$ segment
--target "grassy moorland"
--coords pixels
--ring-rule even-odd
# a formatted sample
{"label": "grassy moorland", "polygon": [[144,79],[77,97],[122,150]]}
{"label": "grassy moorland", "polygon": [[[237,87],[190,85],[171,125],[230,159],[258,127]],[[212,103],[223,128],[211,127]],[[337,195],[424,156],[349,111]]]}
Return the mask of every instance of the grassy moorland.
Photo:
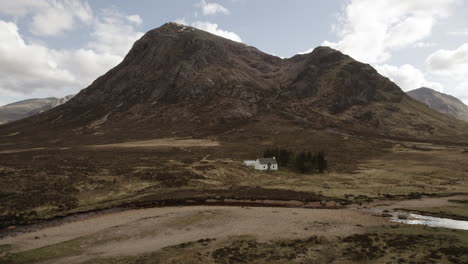
{"label": "grassy moorland", "polygon": [[[1,153],[0,176],[0,222],[2,227],[25,224],[77,212],[89,211],[125,205],[137,205],[156,201],[218,198],[322,201],[334,201],[340,203],[361,203],[376,199],[405,198],[417,198],[424,194],[441,196],[468,191],[466,154],[463,148],[430,144],[405,142],[385,142],[373,144],[381,147],[379,153],[369,150],[367,156],[359,149],[342,153],[336,152],[331,147],[327,157],[331,168],[328,172],[321,174],[303,174],[283,167],[277,172],[261,172],[241,166],[241,157],[255,157],[251,150],[230,149],[234,144],[205,140],[194,140],[160,139],[155,141],[135,142],[105,146],[92,146],[56,149],[24,150],[15,152]],[[350,167],[342,166],[345,161]]]}
{"label": "grassy moorland", "polygon": [[[394,201],[393,207],[449,217],[466,215],[465,200],[449,201],[450,197],[440,198],[443,202],[424,202],[417,205],[406,200],[423,196],[447,196],[468,190],[466,155],[461,147],[425,143],[382,141],[371,143],[379,148],[347,149],[346,141],[339,142],[346,151],[342,153],[330,147],[327,156],[331,169],[323,174],[302,174],[285,167],[276,172],[261,172],[240,166],[243,157],[255,157],[258,147],[239,149],[229,142],[165,139],[155,141],[135,142],[106,146],[91,146],[54,149],[47,148],[1,153],[0,178],[1,222],[7,233],[19,229],[11,226],[43,221],[57,216],[122,206],[140,207],[182,204],[191,201],[224,200],[251,200],[306,201],[329,205],[374,203]],[[64,222],[56,226],[43,226],[0,239],[0,261],[6,263],[242,263],[246,261],[252,263],[327,263],[466,263],[468,238],[466,231],[397,225],[382,217],[351,209],[307,209],[228,207],[198,207],[194,206],[142,209],[99,215],[79,221]],[[268,147],[272,142],[263,142],[261,146]]]}

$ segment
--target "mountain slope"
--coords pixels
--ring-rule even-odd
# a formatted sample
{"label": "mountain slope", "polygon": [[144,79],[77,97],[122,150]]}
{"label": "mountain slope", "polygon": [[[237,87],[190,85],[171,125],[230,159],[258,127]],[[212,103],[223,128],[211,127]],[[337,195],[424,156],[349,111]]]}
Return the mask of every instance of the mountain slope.
{"label": "mountain slope", "polygon": [[58,106],[65,103],[75,95],[69,95],[62,98],[55,98],[55,97],[35,99],[30,99],[17,102],[0,107],[0,125],[3,124],[22,119],[42,113]]}
{"label": "mountain slope", "polygon": [[208,136],[217,135],[255,123],[273,127],[285,121],[300,128],[331,129],[360,134],[424,139],[453,140],[465,140],[467,125],[430,109],[406,95],[400,88],[388,79],[380,75],[370,66],[356,61],[340,52],[327,47],[319,47],[309,54],[295,56],[289,59],[283,59],[263,53],[255,48],[225,39],[197,29],[173,23],[169,23],[150,31],[135,43],[123,62],[99,78],[67,103],[35,117],[0,128],[0,133],[5,135],[18,133],[16,142],[40,141],[52,144],[102,142],[170,136]]}
{"label": "mountain slope", "polygon": [[438,92],[429,88],[422,87],[408,92],[407,94],[413,98],[427,105],[431,108],[442,113],[446,114],[461,120],[468,121],[468,106],[466,105],[460,100],[450,95]]}
{"label": "mountain slope", "polygon": [[56,98],[45,98],[41,99],[30,99],[17,102],[13,103],[0,107],[0,125],[17,120],[30,116],[30,112],[35,110],[40,109],[48,104],[58,99]]}
{"label": "mountain slope", "polygon": [[55,98],[55,100],[53,100],[45,105],[37,109],[35,109],[31,111],[27,114],[27,116],[31,116],[39,114],[47,111],[58,106],[63,104],[67,102],[75,96],[76,95],[70,95],[60,98]]}

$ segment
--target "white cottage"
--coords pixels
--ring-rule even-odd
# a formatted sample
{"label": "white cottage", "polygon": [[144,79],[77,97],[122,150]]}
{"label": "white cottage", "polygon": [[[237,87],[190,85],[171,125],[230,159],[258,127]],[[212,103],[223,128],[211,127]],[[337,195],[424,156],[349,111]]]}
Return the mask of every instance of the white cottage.
{"label": "white cottage", "polygon": [[274,157],[272,158],[259,158],[256,160],[247,160],[243,161],[243,165],[246,167],[253,167],[257,170],[278,170],[278,164],[275,158]]}

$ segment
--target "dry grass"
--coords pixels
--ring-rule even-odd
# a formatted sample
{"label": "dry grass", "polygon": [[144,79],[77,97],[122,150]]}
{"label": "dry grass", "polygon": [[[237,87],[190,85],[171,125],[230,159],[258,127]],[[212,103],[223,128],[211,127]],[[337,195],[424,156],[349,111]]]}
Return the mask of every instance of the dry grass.
{"label": "dry grass", "polygon": [[[348,245],[357,250],[352,256],[361,257],[370,262],[366,254],[377,248],[386,253],[379,257],[388,262],[395,262],[400,255],[391,250],[393,242],[408,233],[406,229],[399,233],[393,229],[370,228],[387,224],[385,219],[350,210],[318,210],[274,208],[247,208],[190,207],[137,210],[102,216],[0,240],[0,250],[8,251],[13,263],[78,263],[86,260],[92,263],[111,263],[117,259],[123,263],[137,263],[148,254],[157,254],[158,258],[151,255],[150,259],[156,259],[163,263],[169,263],[173,260],[200,260],[190,255],[202,249],[183,246],[183,251],[176,245],[208,238],[216,238],[216,242],[209,245],[207,252],[236,247],[237,240],[232,237],[241,235],[255,241],[258,251],[240,252],[249,256],[261,256],[265,254],[277,257],[288,257],[282,253],[291,250],[275,243],[279,240],[302,239],[316,235],[322,236],[331,241],[311,252],[326,252],[308,257],[329,261],[333,255],[346,253]],[[143,153],[129,152],[121,159],[119,154],[110,164],[108,158],[113,151],[100,148],[85,153],[79,152],[69,154],[75,163],[70,164],[70,159],[65,155],[60,172],[73,168],[68,177],[55,177],[53,181],[69,179],[77,190],[66,197],[76,199],[79,206],[70,210],[91,210],[98,207],[118,205],[129,201],[154,197],[167,198],[165,194],[191,190],[202,194],[220,188],[240,187],[244,186],[318,193],[328,196],[345,198],[356,203],[365,202],[370,198],[382,198],[394,195],[408,196],[413,193],[451,194],[468,190],[466,155],[457,147],[405,142],[396,144],[394,148],[376,158],[362,161],[354,172],[317,174],[300,174],[284,168],[277,172],[262,172],[242,167],[240,160],[224,159],[211,159],[204,151],[196,152],[197,148],[190,149],[195,153],[160,151]],[[440,248],[439,241],[446,241],[448,232],[433,235],[436,229],[412,228],[408,239],[425,238],[428,242],[410,250],[424,252],[414,258],[426,261],[432,257],[431,252]],[[451,207],[464,207],[459,203],[451,205],[446,197],[437,202],[425,201],[404,204],[396,202],[392,207],[403,207],[428,212],[443,211],[450,214],[462,214]],[[346,237],[358,233],[383,232],[391,235],[376,235],[382,242],[362,245],[360,240],[349,242],[337,240],[336,236]],[[44,218],[58,210],[49,204],[46,196],[44,202],[33,208]],[[4,168],[3,173],[24,184],[21,171],[10,174],[16,170]],[[48,157],[39,150],[32,159],[37,162]],[[87,164],[85,172],[81,171],[81,160],[93,161],[93,165]],[[51,177],[57,169],[52,166],[46,177]],[[409,260],[413,257],[408,250],[402,257]],[[222,262],[232,259],[227,255],[217,260]],[[200,261],[213,261],[210,254]],[[325,248],[335,248],[337,252],[327,252]],[[371,246],[370,250],[358,251],[365,246]],[[177,247],[178,254],[174,254],[170,247]],[[345,263],[354,263],[350,260],[346,254]],[[57,201],[63,201],[64,196],[57,196]],[[458,247],[464,243],[450,242]],[[258,264],[267,261],[259,257]],[[449,263],[447,256],[443,255],[443,260]],[[268,247],[279,251],[266,251]],[[42,174],[33,179],[43,179]],[[165,155],[164,163],[159,159]],[[49,192],[57,189],[45,188]],[[39,188],[36,180],[34,188]],[[192,158],[184,161],[183,157]],[[89,168],[96,169],[89,173]],[[364,236],[364,241],[370,241]]]}
{"label": "dry grass", "polygon": [[35,151],[44,150],[47,148],[42,147],[40,148],[32,148],[22,149],[18,149],[4,150],[0,151],[0,154],[8,154],[15,153],[26,152]]}
{"label": "dry grass", "polygon": [[[4,154],[0,168],[0,208],[3,226],[19,225],[34,221],[39,218],[49,218],[75,212],[93,210],[131,203],[148,202],[169,199],[180,200],[218,196],[241,199],[270,199],[275,200],[300,199],[305,196],[328,201],[339,201],[343,199],[359,204],[374,198],[389,198],[396,195],[413,198],[421,194],[431,194],[446,195],[465,192],[468,188],[468,165],[465,161],[467,154],[457,147],[405,142],[393,143],[395,147],[369,159],[362,159],[359,164],[346,172],[334,171],[323,174],[300,174],[283,167],[278,172],[262,172],[241,166],[241,157],[251,157],[252,154],[239,154],[228,142],[216,147],[206,147],[219,144],[215,141],[194,139],[172,139],[151,141],[156,147],[115,147],[75,148],[63,150],[44,150],[19,153]],[[345,162],[347,157],[336,159],[336,155],[332,155],[333,163]],[[141,141],[140,146],[150,146]],[[241,188],[250,190],[238,192]],[[170,145],[183,147],[163,147]],[[200,145],[204,147],[187,147]]]}
{"label": "dry grass", "polygon": [[[433,146],[430,151],[413,149],[420,147],[418,143],[406,143],[406,145],[400,145],[377,159],[373,159],[362,162],[354,173],[341,173],[333,172],[322,174],[300,174],[283,167],[277,172],[260,172],[253,170],[237,168],[236,164],[226,165],[216,170],[209,178],[215,180],[233,182],[234,177],[237,184],[248,186],[254,185],[269,188],[275,188],[318,193],[333,197],[344,197],[364,195],[370,197],[384,197],[388,195],[407,195],[413,193],[439,194],[446,195],[454,193],[466,193],[468,189],[468,163],[466,163],[466,155],[458,148],[439,146]],[[236,175],[230,179],[228,175]]]}
{"label": "dry grass", "polygon": [[141,141],[137,141],[118,143],[113,144],[97,145],[92,145],[87,147],[98,148],[137,148],[142,147],[146,148],[165,147],[175,147],[179,148],[184,147],[215,147],[220,146],[220,143],[216,141],[205,139],[180,138],[162,138],[160,139],[147,140]]}

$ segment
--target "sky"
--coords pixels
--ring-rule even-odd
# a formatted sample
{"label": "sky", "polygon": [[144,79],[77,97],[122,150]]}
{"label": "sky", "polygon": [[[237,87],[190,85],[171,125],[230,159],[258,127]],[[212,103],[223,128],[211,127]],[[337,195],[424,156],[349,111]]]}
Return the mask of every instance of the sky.
{"label": "sky", "polygon": [[135,41],[142,37],[144,33],[167,22],[176,22],[192,26],[257,48],[267,53],[286,58],[302,53],[311,52],[316,46],[330,46],[362,62],[372,65],[383,75],[388,77],[406,91],[424,86],[456,96],[468,104],[468,10],[468,0],[330,0],[326,1],[298,0],[165,0],[0,0],[0,106],[13,102],[30,98],[59,97],[77,93],[123,60]]}

